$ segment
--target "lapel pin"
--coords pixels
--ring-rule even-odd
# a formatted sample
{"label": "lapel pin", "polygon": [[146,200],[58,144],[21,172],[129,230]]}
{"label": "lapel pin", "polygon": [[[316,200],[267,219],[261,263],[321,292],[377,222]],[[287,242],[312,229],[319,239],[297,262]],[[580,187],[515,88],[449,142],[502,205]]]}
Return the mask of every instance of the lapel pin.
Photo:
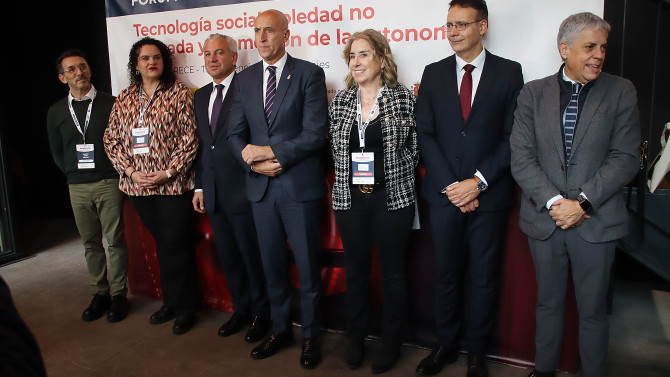
{"label": "lapel pin", "polygon": [[287,79],[288,81],[291,77],[290,73],[287,77]]}

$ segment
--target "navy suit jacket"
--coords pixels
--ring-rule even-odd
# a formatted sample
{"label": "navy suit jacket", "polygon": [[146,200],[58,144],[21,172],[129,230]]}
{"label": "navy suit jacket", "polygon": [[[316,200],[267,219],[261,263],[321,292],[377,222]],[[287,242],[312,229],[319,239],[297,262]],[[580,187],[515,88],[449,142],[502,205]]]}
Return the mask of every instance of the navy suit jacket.
{"label": "navy suit jacket", "polygon": [[416,116],[419,146],[426,170],[422,191],[425,198],[433,205],[452,205],[442,190],[452,183],[472,178],[478,169],[486,180],[489,188],[478,196],[479,204],[477,211],[490,211],[511,207],[516,201],[515,184],[510,172],[510,152],[509,139],[512,128],[517,97],[523,85],[522,69],[519,63],[496,56],[487,51],[485,62],[469,116],[465,124],[462,118],[457,83],[455,55],[429,65],[424,70],[416,106]]}
{"label": "navy suit jacket", "polygon": [[253,172],[241,157],[241,152],[247,144],[271,147],[283,170],[282,174],[276,177],[290,199],[298,202],[314,200],[324,197],[327,191],[323,162],[323,152],[327,139],[328,122],[327,118],[328,104],[324,70],[310,62],[294,58],[288,55],[278,86],[274,104],[274,111],[269,121],[265,118],[263,91],[263,61],[259,62],[242,71],[236,78],[234,101],[227,122],[228,139],[232,146],[235,154],[247,172],[247,196],[250,201],[256,202],[262,199],[268,186],[269,177]]}
{"label": "navy suit jacket", "polygon": [[233,213],[239,213],[252,210],[245,194],[245,180],[246,172],[240,165],[230,145],[226,140],[227,116],[232,106],[237,78],[235,76],[228,88],[214,136],[211,132],[208,108],[211,93],[214,85],[211,83],[197,90],[194,97],[195,115],[199,138],[199,149],[195,167],[195,189],[203,189],[204,202],[206,210],[210,213],[214,213],[216,200],[220,202],[224,209]]}

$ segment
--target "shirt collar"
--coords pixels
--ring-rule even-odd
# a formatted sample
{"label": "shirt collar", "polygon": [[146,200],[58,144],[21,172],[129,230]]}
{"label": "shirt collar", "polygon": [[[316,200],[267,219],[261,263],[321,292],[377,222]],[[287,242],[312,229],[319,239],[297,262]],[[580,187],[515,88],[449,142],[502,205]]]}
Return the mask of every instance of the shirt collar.
{"label": "shirt collar", "polygon": [[455,55],[456,59],[456,64],[457,72],[459,72],[463,69],[466,64],[470,64],[473,65],[477,70],[477,68],[481,69],[483,67],[485,60],[486,55],[485,51],[487,50],[483,49],[480,53],[473,61],[469,63],[464,60],[457,55]]}
{"label": "shirt collar", "polygon": [[[276,67],[276,72],[281,72],[283,69],[286,63],[288,54],[286,51],[283,56],[278,61],[271,65]],[[262,59],[264,72],[270,64],[268,64],[264,59],[263,61]]]}
{"label": "shirt collar", "polygon": [[[234,71],[230,74],[219,83],[219,84],[223,84],[225,88],[231,87],[230,86],[230,85],[234,76],[237,73]],[[216,87],[216,85],[219,85],[216,82],[212,81],[213,85],[213,91]]]}
{"label": "shirt collar", "polygon": [[76,101],[82,101],[89,100],[89,98],[92,102],[96,96],[97,92],[93,85],[94,84],[91,84],[91,88],[88,93],[81,98],[82,99],[77,99],[72,96],[71,92],[68,93],[68,100],[69,102]]}

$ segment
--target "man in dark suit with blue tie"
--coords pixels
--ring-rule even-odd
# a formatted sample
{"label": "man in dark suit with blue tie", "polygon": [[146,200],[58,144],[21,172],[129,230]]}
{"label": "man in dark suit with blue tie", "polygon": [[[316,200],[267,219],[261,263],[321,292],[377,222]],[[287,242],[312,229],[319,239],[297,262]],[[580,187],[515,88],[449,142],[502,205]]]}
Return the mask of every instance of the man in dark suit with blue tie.
{"label": "man in dark suit with blue tie", "polygon": [[557,39],[558,50],[564,63],[556,74],[527,83],[520,93],[511,138],[511,170],[523,191],[520,213],[520,227],[528,236],[530,251],[535,266],[538,292],[536,309],[535,368],[529,377],[553,377],[561,357],[564,316],[564,302],[571,270],[579,316],[579,351],[583,376],[605,377],[609,332],[607,310],[607,294],[617,241],[628,233],[628,217],[621,188],[634,178],[639,166],[640,123],[635,86],[628,80],[602,72],[610,25],[596,15],[584,12],[570,16],[561,23]]}
{"label": "man in dark suit with blue tie", "polygon": [[205,69],[214,81],[195,92],[195,112],[199,135],[199,151],[196,163],[196,187],[192,203],[196,211],[208,214],[217,250],[231,295],[234,311],[232,317],[219,328],[218,335],[225,337],[232,335],[251,323],[245,337],[247,342],[257,342],[265,336],[271,327],[270,309],[262,267],[257,237],[250,204],[245,195],[245,172],[226,139],[226,119],[233,101],[237,55],[236,40],[220,34],[212,34],[205,41],[203,51]]}
{"label": "man in dark suit with blue tie", "polygon": [[290,244],[300,280],[301,321],[303,341],[300,365],[308,369],[316,367],[320,360],[320,351],[317,339],[321,329],[318,307],[321,287],[320,258],[322,247],[320,231],[320,214],[327,189],[321,151],[326,146],[327,126],[327,95],[324,70],[311,63],[292,57],[285,52],[285,45],[289,40],[288,20],[284,14],[274,9],[262,13],[256,18],[254,27],[256,47],[263,60],[242,71],[236,78],[235,98],[228,120],[228,139],[247,169],[247,196],[252,204],[271,305],[273,324],[273,334],[250,354],[255,360],[269,357],[292,342],[290,265],[287,249],[287,237]]}
{"label": "man in dark suit with blue tie", "polygon": [[483,38],[488,28],[488,10],[484,0],[452,0],[450,6],[445,27],[449,42],[455,54],[426,67],[421,82],[416,108],[418,140],[426,171],[422,193],[429,204],[430,228],[433,235],[435,253],[437,346],[417,367],[419,375],[432,375],[440,372],[444,364],[454,362],[458,356],[460,331],[462,327],[464,349],[468,352],[468,377],[488,376],[485,358],[487,343],[496,318],[498,275],[507,227],[509,210],[515,202],[516,190],[509,168],[510,155],[509,142],[517,96],[523,84],[521,67],[518,63],[496,56],[483,48]]}

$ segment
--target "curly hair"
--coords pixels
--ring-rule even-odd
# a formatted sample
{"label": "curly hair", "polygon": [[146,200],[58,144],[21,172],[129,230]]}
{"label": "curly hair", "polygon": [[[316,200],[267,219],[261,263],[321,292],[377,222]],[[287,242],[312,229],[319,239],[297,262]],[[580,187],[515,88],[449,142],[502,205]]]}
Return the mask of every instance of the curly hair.
{"label": "curly hair", "polygon": [[130,50],[127,68],[131,85],[140,85],[142,82],[142,76],[136,68],[139,60],[139,53],[142,47],[148,45],[153,45],[159,49],[163,63],[163,71],[160,78],[160,85],[164,88],[168,88],[175,84],[176,78],[173,68],[172,57],[172,53],[165,43],[156,39],[149,37],[145,37],[134,43]]}

